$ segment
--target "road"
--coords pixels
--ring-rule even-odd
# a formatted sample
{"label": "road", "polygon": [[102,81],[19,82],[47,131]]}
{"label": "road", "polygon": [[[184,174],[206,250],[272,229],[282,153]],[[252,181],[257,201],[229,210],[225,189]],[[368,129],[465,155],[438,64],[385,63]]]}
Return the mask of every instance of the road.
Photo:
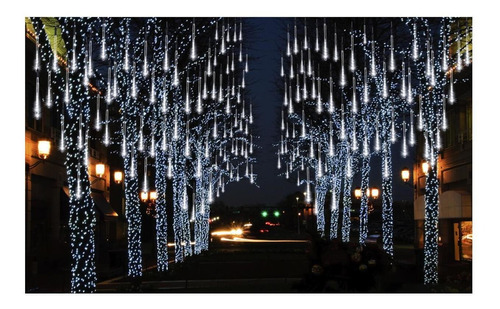
{"label": "road", "polygon": [[[221,236],[213,237],[209,251],[199,256],[191,256],[183,263],[169,265],[169,272],[165,275],[159,275],[154,267],[144,272],[141,285],[141,292],[216,292],[220,293],[231,292],[290,292],[310,270],[307,254],[308,241],[297,235],[291,239],[289,232],[275,231],[259,237],[240,235]],[[126,292],[130,287],[130,283],[124,278],[119,278],[98,284],[97,292]]]}

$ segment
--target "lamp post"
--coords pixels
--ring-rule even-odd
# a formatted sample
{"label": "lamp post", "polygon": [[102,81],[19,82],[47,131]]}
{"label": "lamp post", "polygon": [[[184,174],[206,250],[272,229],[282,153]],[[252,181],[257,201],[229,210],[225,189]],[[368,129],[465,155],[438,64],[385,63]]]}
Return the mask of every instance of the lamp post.
{"label": "lamp post", "polygon": [[151,216],[156,219],[155,209],[155,205],[157,198],[157,193],[156,191],[152,191],[146,192],[148,191],[144,191],[140,192],[140,197],[141,201],[147,204],[146,213],[146,214]]}
{"label": "lamp post", "polygon": [[296,199],[297,213],[297,222],[298,234],[300,234],[300,219],[301,213],[300,215],[299,205],[298,200],[299,202],[299,198],[297,195]]}
{"label": "lamp post", "polygon": [[[425,203],[424,214],[425,218],[424,223],[424,284],[433,284],[437,283],[437,250],[439,243],[438,228],[437,201],[439,181],[438,181],[436,172],[427,161],[422,161],[421,166],[422,172],[425,176],[426,181],[425,186]],[[405,166],[401,171],[401,177],[404,183],[411,185],[409,181],[410,179],[410,170]],[[418,187],[415,183],[415,189]],[[432,182],[432,186],[428,185]]]}
{"label": "lamp post", "polygon": [[360,187],[356,187],[354,191],[354,194],[356,199],[360,199],[361,197],[361,189]]}
{"label": "lamp post", "polygon": [[410,177],[410,170],[406,167],[404,167],[401,171],[401,177],[404,183],[409,183]]}
{"label": "lamp post", "polygon": [[[359,216],[360,220],[359,228],[360,236],[360,245],[363,245],[368,233],[368,214],[373,211],[373,205],[372,200],[378,199],[380,192],[378,188],[374,187],[372,188],[367,188],[365,195],[367,200],[367,210],[365,210],[361,207]],[[357,187],[354,191],[355,198],[359,200],[363,197],[361,188]]]}
{"label": "lamp post", "polygon": [[[368,199],[368,202],[369,212],[373,211],[373,205],[372,201],[378,199],[380,192],[380,190],[376,187],[371,187],[373,188],[368,188],[366,191],[366,195]],[[354,194],[356,198],[357,199],[361,199],[362,195],[361,190],[358,186],[355,190]]]}
{"label": "lamp post", "polygon": [[101,180],[105,181],[105,177],[104,179],[103,177],[105,173],[105,165],[102,163],[98,163],[96,164],[95,165],[95,176],[96,178],[91,182],[91,186],[92,185]]}
{"label": "lamp post", "polygon": [[430,166],[428,162],[426,161],[425,160],[422,164],[422,169],[423,173],[427,176],[429,172]]}
{"label": "lamp post", "polygon": [[114,174],[114,180],[116,184],[120,184],[122,182],[123,178],[123,172],[119,171],[115,171]]}
{"label": "lamp post", "polygon": [[45,161],[48,157],[50,154],[51,146],[51,142],[48,140],[39,140],[37,149],[38,151],[38,161],[31,165],[30,166],[27,162],[27,171],[28,171],[34,168],[40,164],[41,162],[45,162]]}
{"label": "lamp post", "polygon": [[97,177],[102,178],[105,172],[105,165],[101,163],[99,163],[95,165],[96,175]]}
{"label": "lamp post", "polygon": [[[370,197],[373,199],[378,199],[380,192],[380,191],[377,187],[373,187],[372,189],[368,188],[366,191],[366,195],[369,199]],[[354,195],[356,199],[361,199],[362,195],[362,192],[360,187],[356,187],[354,191]]]}
{"label": "lamp post", "polygon": [[113,197],[113,201],[117,201],[116,204],[119,200],[120,204],[115,206],[118,208],[121,210],[121,214],[124,216],[126,212],[125,209],[124,191],[123,172],[119,170],[115,170],[113,173],[113,179],[116,186],[110,186],[110,198]]}
{"label": "lamp post", "polygon": [[46,160],[50,153],[51,145],[50,141],[46,140],[40,140],[38,143],[38,154],[41,160]]}
{"label": "lamp post", "polygon": [[32,259],[31,250],[31,207],[31,194],[32,190],[31,185],[31,170],[32,170],[41,163],[46,161],[50,154],[51,146],[51,142],[48,140],[42,139],[38,141],[37,147],[37,151],[38,159],[35,163],[31,165],[27,162],[26,163],[26,224],[26,250],[28,261],[28,271],[31,279],[31,275],[34,275],[36,267],[34,264],[35,263]]}

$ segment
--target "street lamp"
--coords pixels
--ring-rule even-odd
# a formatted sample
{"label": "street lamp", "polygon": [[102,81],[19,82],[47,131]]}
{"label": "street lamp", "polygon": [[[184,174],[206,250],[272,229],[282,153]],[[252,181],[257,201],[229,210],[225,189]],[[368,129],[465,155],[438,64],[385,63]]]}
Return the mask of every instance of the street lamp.
{"label": "street lamp", "polygon": [[299,235],[300,233],[300,218],[301,214],[299,208],[299,196],[296,196],[296,200],[297,214],[297,230]]}
{"label": "street lamp", "polygon": [[51,143],[51,142],[47,140],[39,140],[38,143],[38,155],[41,160],[46,160],[50,153]]}
{"label": "street lamp", "polygon": [[96,175],[98,178],[102,178],[105,172],[105,165],[101,163],[99,163],[95,165],[95,169]]}
{"label": "street lamp", "polygon": [[146,192],[148,191],[143,191],[141,192],[140,193],[140,198],[142,202],[147,203],[146,212],[146,214],[156,218],[155,207],[155,203],[157,199],[157,192],[155,191]]}
{"label": "street lamp", "polygon": [[406,183],[408,183],[410,178],[410,170],[406,167],[405,167],[401,170],[401,174],[402,180]]}
{"label": "street lamp", "polygon": [[[378,199],[379,195],[380,192],[378,188],[374,187],[372,188],[367,188],[366,192],[366,196],[369,198]],[[354,194],[356,199],[360,199],[362,195],[362,193],[361,188],[357,187],[356,187],[354,191]]]}
{"label": "street lamp", "polygon": [[143,202],[147,202],[148,200],[148,194],[149,196],[148,192],[144,191],[140,193],[140,197]]}
{"label": "street lamp", "polygon": [[300,220],[301,214],[299,211],[297,214],[297,222],[298,234],[300,234]]}
{"label": "street lamp", "polygon": [[95,172],[96,178],[91,182],[91,186],[100,180],[106,181],[105,180],[103,177],[105,173],[105,165],[102,163],[97,163],[95,166]]}
{"label": "street lamp", "polygon": [[34,263],[33,257],[32,246],[32,205],[32,188],[33,183],[32,181],[31,170],[47,159],[50,154],[51,144],[50,140],[39,140],[37,145],[38,155],[37,162],[31,165],[27,161],[25,164],[25,168],[26,176],[25,178],[26,182],[25,184],[26,192],[26,245],[27,261],[29,261],[27,271],[28,269],[30,273],[34,271],[33,268],[32,263]]}
{"label": "street lamp", "polygon": [[360,199],[361,197],[361,189],[360,187],[356,187],[354,191],[354,196],[355,194],[356,199]]}
{"label": "street lamp", "polygon": [[149,194],[149,199],[153,202],[155,202],[157,198],[157,192],[155,191],[151,191]]}
{"label": "street lamp", "polygon": [[[368,213],[370,213],[374,210],[374,206],[372,200],[378,199],[380,192],[378,188],[374,187],[372,188],[367,188],[366,192],[368,211]],[[359,200],[360,198],[361,200],[362,192],[361,188],[357,187],[356,187],[354,191],[355,198]]]}
{"label": "street lamp", "polygon": [[425,175],[427,175],[430,167],[429,163],[426,161],[425,160],[422,164],[422,170]]}
{"label": "street lamp", "polygon": [[31,165],[26,164],[27,171],[28,171],[34,168],[42,162],[46,160],[50,154],[51,144],[52,143],[48,140],[39,140],[38,143],[38,156],[39,160],[33,164]]}
{"label": "street lamp", "polygon": [[114,174],[114,180],[116,184],[120,184],[122,182],[123,178],[123,173],[120,171],[115,171]]}
{"label": "street lamp", "polygon": [[378,199],[379,195],[379,189],[375,187],[374,186],[371,190],[371,195],[373,199]]}

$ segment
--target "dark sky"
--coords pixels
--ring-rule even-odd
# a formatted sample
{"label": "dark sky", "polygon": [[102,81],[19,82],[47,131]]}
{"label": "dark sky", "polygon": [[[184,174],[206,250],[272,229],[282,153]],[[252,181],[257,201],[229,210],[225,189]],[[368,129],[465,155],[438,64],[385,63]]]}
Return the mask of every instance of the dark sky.
{"label": "dark sky", "polygon": [[236,206],[240,205],[259,204],[273,205],[278,202],[288,194],[297,190],[296,185],[278,176],[277,161],[272,144],[278,141],[277,129],[280,103],[280,97],[274,82],[279,78],[280,60],[280,41],[286,32],[282,33],[282,20],[275,18],[246,18],[246,25],[250,32],[246,36],[249,56],[249,60],[248,89],[253,106],[255,134],[261,137],[253,141],[259,146],[257,153],[258,164],[254,166],[254,171],[257,175],[257,186],[249,184],[247,179],[227,185],[225,194],[221,195],[220,200],[227,204]]}
{"label": "dark sky", "polygon": [[[299,189],[295,184],[297,176],[292,174],[289,180],[278,176],[277,161],[273,144],[279,142],[278,130],[282,100],[275,83],[280,81],[280,57],[286,45],[286,23],[293,24],[293,18],[265,18],[245,18],[248,33],[245,37],[249,55],[249,61],[248,88],[250,97],[253,103],[255,133],[261,137],[253,141],[260,147],[257,156],[258,163],[254,167],[254,171],[257,175],[257,186],[251,185],[247,179],[229,184],[219,200],[230,206],[252,205],[256,204],[275,205],[287,195],[298,190],[304,190],[304,184]],[[413,200],[413,192],[411,188],[400,181],[399,171],[405,166],[411,168],[414,156],[413,149],[408,158],[403,160],[399,154],[400,145],[396,144],[393,148],[394,194],[394,200]],[[381,188],[381,159],[377,156],[373,156],[370,180],[371,185]],[[360,186],[360,178],[355,176],[353,186]]]}

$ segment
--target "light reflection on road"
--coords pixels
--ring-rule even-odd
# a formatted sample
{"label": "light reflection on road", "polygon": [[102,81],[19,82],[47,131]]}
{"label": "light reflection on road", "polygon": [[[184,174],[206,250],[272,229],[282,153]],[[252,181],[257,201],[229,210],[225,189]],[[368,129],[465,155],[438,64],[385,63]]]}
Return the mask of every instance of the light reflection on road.
{"label": "light reflection on road", "polygon": [[291,240],[283,239],[285,240],[271,239],[253,239],[237,237],[229,238],[222,237],[220,241],[237,242],[242,242],[263,243],[304,243],[309,242],[306,240]]}

